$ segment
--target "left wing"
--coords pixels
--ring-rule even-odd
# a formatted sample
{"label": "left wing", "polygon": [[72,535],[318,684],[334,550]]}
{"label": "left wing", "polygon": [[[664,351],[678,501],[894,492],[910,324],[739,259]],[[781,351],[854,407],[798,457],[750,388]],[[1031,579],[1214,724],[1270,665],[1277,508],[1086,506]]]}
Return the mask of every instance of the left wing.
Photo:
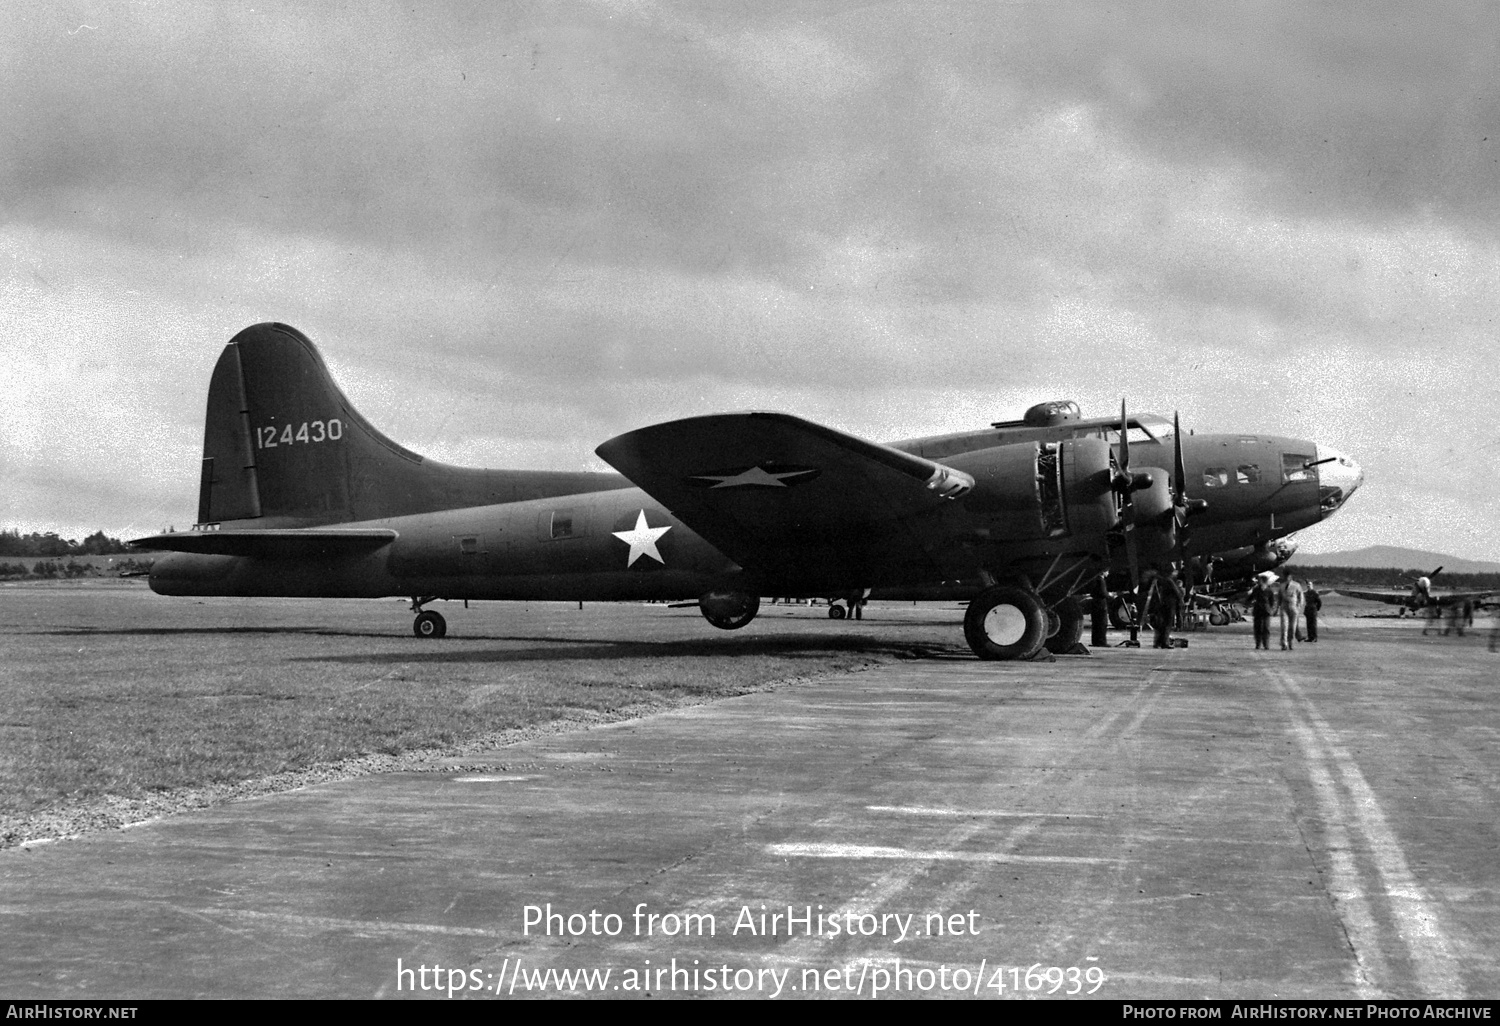
{"label": "left wing", "polygon": [[[1429,600],[1432,605],[1444,607],[1469,601],[1478,604],[1487,603],[1500,592],[1491,591],[1451,592],[1431,595]],[[1412,605],[1410,593],[1377,592],[1361,591],[1340,588],[1333,590],[1338,594],[1354,598],[1396,605]]]}
{"label": "left wing", "polygon": [[942,539],[937,515],[946,498],[959,498],[975,485],[967,473],[783,413],[743,413],[690,418],[636,430],[606,441],[595,451],[717,548],[746,568],[782,579],[844,580],[856,585],[909,577],[911,570],[926,578],[942,574],[935,551]]}
{"label": "left wing", "polygon": [[1330,590],[1337,594],[1353,598],[1395,605],[1408,605],[1409,593],[1395,593],[1387,591],[1381,592],[1359,591],[1339,588]]}

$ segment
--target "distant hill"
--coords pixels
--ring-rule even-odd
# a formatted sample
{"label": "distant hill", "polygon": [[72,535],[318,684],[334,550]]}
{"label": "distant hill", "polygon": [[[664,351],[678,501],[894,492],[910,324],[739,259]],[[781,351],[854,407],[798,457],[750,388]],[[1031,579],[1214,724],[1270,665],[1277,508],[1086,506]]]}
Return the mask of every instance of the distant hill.
{"label": "distant hill", "polygon": [[1471,560],[1429,551],[1382,545],[1341,552],[1325,553],[1296,553],[1288,563],[1292,565],[1342,567],[1373,569],[1390,568],[1431,570],[1442,565],[1445,574],[1500,574],[1500,563]]}

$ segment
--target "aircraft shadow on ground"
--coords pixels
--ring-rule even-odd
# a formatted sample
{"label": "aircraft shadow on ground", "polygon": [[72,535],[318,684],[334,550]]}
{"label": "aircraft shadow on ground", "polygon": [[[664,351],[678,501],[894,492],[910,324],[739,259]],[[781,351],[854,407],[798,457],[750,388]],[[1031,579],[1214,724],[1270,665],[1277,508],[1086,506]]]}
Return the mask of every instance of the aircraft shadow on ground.
{"label": "aircraft shadow on ground", "polygon": [[413,651],[295,656],[287,662],[330,662],[347,664],[456,663],[690,658],[695,657],[735,658],[777,656],[816,656],[838,654],[867,654],[899,659],[973,659],[967,651],[922,644],[897,644],[859,637],[826,638],[798,637],[647,642],[602,639],[539,637],[486,637],[467,640],[518,642],[531,643],[534,647],[507,649],[474,649],[440,645],[425,650]]}
{"label": "aircraft shadow on ground", "polygon": [[157,636],[253,634],[284,635],[294,634],[337,637],[392,638],[402,636],[375,630],[365,631],[333,630],[323,628],[288,625],[282,626],[165,627],[150,627],[109,629],[86,627],[24,632],[41,636],[78,637],[101,636]]}

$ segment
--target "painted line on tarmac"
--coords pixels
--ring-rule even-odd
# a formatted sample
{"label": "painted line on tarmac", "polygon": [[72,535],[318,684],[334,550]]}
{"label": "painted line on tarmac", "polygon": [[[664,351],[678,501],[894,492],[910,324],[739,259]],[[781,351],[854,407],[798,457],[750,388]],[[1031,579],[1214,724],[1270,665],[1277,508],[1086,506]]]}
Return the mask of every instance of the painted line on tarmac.
{"label": "painted line on tarmac", "polygon": [[1123,860],[1073,856],[1016,855],[1000,852],[968,852],[949,850],[923,850],[884,846],[832,843],[776,843],[768,846],[767,851],[774,855],[820,858],[875,859],[894,859],[910,861],[950,861],[983,863],[1064,864],[1092,865],[1117,863]]}
{"label": "painted line on tarmac", "polygon": [[[1314,782],[1321,802],[1333,802],[1329,825],[1352,821],[1363,838],[1400,937],[1412,958],[1420,987],[1430,996],[1456,999],[1465,997],[1461,968],[1451,950],[1434,902],[1428,897],[1411,870],[1401,845],[1370,785],[1335,732],[1285,669],[1269,670],[1287,697],[1293,728],[1308,757],[1309,769],[1319,762],[1336,772],[1349,798],[1345,803],[1332,781]],[[1352,848],[1345,855],[1352,862]]]}
{"label": "painted line on tarmac", "polygon": [[964,809],[918,806],[898,806],[870,805],[865,808],[870,811],[894,813],[917,816],[940,817],[1009,818],[1030,819],[1102,819],[1105,817],[1095,814],[1067,813],[1047,813],[1010,810]]}
{"label": "painted line on tarmac", "polygon": [[1162,688],[1166,681],[1150,681],[1141,683],[1132,689],[1123,707],[1111,713],[1082,734],[1083,739],[1090,741],[1097,740],[1113,730],[1117,722],[1127,716],[1131,717],[1129,723],[1117,731],[1116,741],[1120,741],[1137,732],[1151,712],[1162,694]]}
{"label": "painted line on tarmac", "polygon": [[[873,880],[861,893],[844,903],[845,911],[871,914],[884,907],[911,886],[934,860],[927,857],[935,853],[888,849],[906,851],[892,869]],[[1135,714],[1124,733],[1136,730],[1162,692],[1161,682],[1151,682],[1135,686],[1124,699],[1124,708],[1109,714],[1082,733],[1080,740],[1087,743],[1097,740],[1134,710]],[[988,864],[1050,861],[1038,856],[1029,857],[1008,855],[1044,826],[1039,817],[1028,818],[1007,823],[1004,835],[995,842],[985,860]],[[937,840],[941,852],[950,851],[995,825],[994,819],[976,817],[956,824]],[[778,947],[773,959],[800,964],[824,951],[826,938],[797,937]],[[1076,761],[1085,745],[1076,746],[1072,755],[1040,769],[1040,776],[1047,777]],[[1121,864],[1126,860],[1084,860],[1074,857],[1073,864],[1088,861]],[[813,845],[788,845],[788,848],[813,847]],[[954,853],[967,855],[972,860],[972,853]]]}
{"label": "painted line on tarmac", "polygon": [[185,914],[210,918],[223,917],[271,922],[316,931],[334,930],[372,937],[400,937],[414,933],[501,938],[503,934],[493,930],[418,923],[382,922],[225,908],[188,909],[172,906],[174,910]]}
{"label": "painted line on tarmac", "polygon": [[1309,778],[1314,788],[1327,839],[1327,852],[1332,880],[1328,890],[1338,909],[1340,921],[1355,958],[1355,986],[1360,997],[1378,999],[1387,996],[1378,981],[1389,979],[1389,969],[1381,944],[1381,935],[1366,895],[1366,889],[1352,853],[1353,844],[1343,822],[1345,815],[1338,790],[1322,759],[1322,752],[1312,729],[1289,707],[1292,729],[1302,749]]}

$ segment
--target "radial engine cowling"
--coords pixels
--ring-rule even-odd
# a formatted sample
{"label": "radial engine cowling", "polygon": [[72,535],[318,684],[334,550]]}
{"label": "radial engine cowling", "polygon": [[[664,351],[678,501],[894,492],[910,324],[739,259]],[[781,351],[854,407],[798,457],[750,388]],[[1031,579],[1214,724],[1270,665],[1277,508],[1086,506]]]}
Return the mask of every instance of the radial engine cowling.
{"label": "radial engine cowling", "polygon": [[975,478],[975,488],[959,502],[974,532],[997,542],[1035,541],[1075,537],[1084,540],[1098,539],[1117,522],[1107,443],[1094,437],[1050,442],[1030,442],[999,446],[945,458],[944,463]]}
{"label": "radial engine cowling", "polygon": [[1149,478],[1149,484],[1131,489],[1130,499],[1134,512],[1133,522],[1139,559],[1151,565],[1172,559],[1176,543],[1176,514],[1171,491],[1168,472],[1158,468],[1145,468],[1131,475],[1138,479]]}

